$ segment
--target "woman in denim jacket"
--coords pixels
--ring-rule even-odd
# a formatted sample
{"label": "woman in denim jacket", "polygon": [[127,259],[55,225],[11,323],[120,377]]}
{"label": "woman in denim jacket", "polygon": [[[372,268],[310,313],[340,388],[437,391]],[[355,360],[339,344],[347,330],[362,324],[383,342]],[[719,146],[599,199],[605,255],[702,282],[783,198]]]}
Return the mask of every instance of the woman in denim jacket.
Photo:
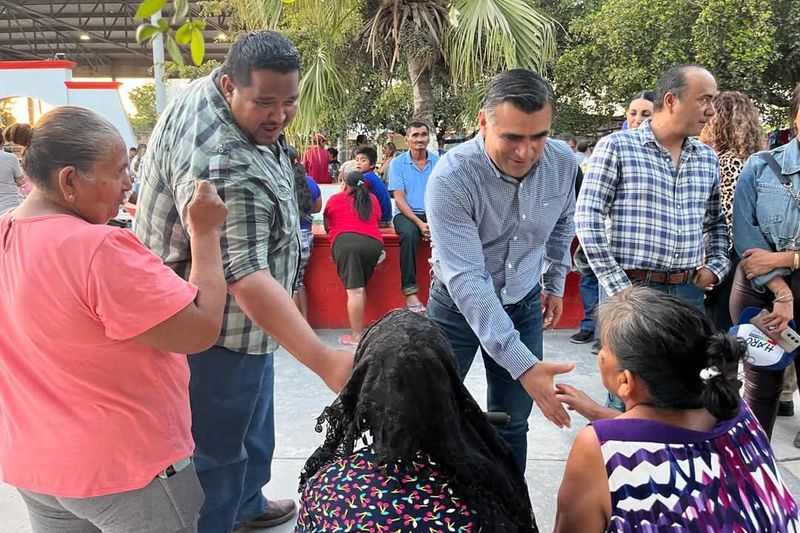
{"label": "woman in denim jacket", "polygon": [[[797,137],[787,144],[769,152],[780,167],[782,177],[775,174],[764,157],[765,152],[755,154],[748,159],[741,173],[735,194],[733,210],[733,238],[735,249],[742,259],[735,276],[730,303],[731,318],[736,324],[744,307],[761,307],[771,311],[764,323],[770,331],[778,333],[785,329],[789,321],[800,316],[800,221],[800,132]],[[760,369],[745,364],[745,399],[767,434],[771,437],[783,380],[783,372]],[[797,128],[800,123],[800,84],[794,90],[790,110],[791,118]],[[791,187],[784,185],[785,178],[791,181]],[[795,366],[800,374],[800,366]]]}

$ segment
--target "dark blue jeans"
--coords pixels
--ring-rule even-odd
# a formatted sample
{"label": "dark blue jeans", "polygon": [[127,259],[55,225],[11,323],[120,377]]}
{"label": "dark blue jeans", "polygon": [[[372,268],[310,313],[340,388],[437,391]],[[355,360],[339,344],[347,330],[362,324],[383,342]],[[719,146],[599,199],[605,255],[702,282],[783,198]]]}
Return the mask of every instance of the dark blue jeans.
{"label": "dark blue jeans", "polygon": [[582,275],[579,284],[579,291],[583,306],[584,316],[579,325],[580,331],[595,331],[595,313],[599,298],[599,286],[597,278],[592,274]]}
{"label": "dark blue jeans", "polygon": [[[508,371],[499,365],[481,346],[477,337],[441,283],[435,280],[431,287],[427,311],[427,316],[443,329],[454,349],[461,378],[465,378],[480,346],[487,377],[487,402],[488,410],[506,412],[512,417],[508,425],[498,428],[498,433],[511,447],[520,470],[524,473],[526,464],[528,419],[532,409],[533,401],[520,383],[511,377]],[[543,322],[540,291],[538,286],[516,304],[505,306],[505,311],[512,320],[523,342],[538,359],[542,360],[543,346],[542,324]]]}
{"label": "dark blue jeans", "polygon": [[[704,290],[695,285],[691,280],[684,283],[673,285],[651,283],[646,285],[647,287],[684,300],[698,308],[701,312],[705,312],[704,295]],[[620,398],[608,392],[606,406],[624,412],[625,408],[624,404]],[[601,287],[599,302],[601,303],[608,298],[604,290]],[[599,339],[599,331],[595,334]],[[636,283],[637,286],[646,284]]]}
{"label": "dark blue jeans", "polygon": [[192,432],[196,447],[194,457],[197,473],[206,496],[198,524],[198,533],[229,533],[235,526],[251,520],[264,512],[267,503],[261,489],[270,480],[272,459],[274,448],[274,355],[251,355],[235,352],[219,347],[213,347],[207,351],[188,357],[191,372],[190,393],[192,416]]}

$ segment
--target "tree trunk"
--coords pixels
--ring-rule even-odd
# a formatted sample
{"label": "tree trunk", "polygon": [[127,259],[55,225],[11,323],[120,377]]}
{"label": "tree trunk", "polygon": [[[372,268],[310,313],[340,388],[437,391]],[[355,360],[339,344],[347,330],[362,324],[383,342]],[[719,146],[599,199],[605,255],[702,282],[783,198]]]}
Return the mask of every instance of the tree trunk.
{"label": "tree trunk", "polygon": [[431,71],[428,62],[423,58],[411,57],[408,61],[408,68],[412,86],[414,103],[414,118],[426,122],[433,128],[433,97],[431,79]]}
{"label": "tree trunk", "polygon": [[412,87],[414,103],[414,119],[424,121],[429,125],[430,131],[430,137],[429,150],[438,151],[438,146],[436,134],[437,130],[433,120],[433,109],[432,74],[429,62],[424,58],[412,57],[408,61],[408,66]]}

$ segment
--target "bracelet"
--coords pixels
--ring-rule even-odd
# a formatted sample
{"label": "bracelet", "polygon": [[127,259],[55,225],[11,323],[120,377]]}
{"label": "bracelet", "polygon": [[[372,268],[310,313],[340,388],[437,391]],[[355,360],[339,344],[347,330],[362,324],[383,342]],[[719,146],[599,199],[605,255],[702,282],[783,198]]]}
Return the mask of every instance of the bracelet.
{"label": "bracelet", "polygon": [[792,270],[795,271],[799,269],[800,269],[800,251],[795,251],[794,254],[793,266]]}
{"label": "bracelet", "polygon": [[788,293],[784,293],[784,295],[776,295],[776,297],[773,301],[773,303],[788,303],[794,301],[793,293],[789,292]]}

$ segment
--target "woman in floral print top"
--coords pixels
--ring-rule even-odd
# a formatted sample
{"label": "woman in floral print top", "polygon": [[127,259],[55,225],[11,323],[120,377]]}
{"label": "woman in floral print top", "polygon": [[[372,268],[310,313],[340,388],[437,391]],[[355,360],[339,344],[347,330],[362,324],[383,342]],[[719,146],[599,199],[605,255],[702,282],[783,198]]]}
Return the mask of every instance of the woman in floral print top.
{"label": "woman in floral print top", "polygon": [[436,470],[436,463],[428,457],[420,456],[407,465],[399,461],[385,468],[380,468],[372,451],[363,450],[320,471],[310,482],[303,496],[304,505],[298,518],[296,532],[370,531],[378,532],[417,531],[440,531],[470,533],[479,531],[480,523],[476,520],[475,513],[466,506]]}
{"label": "woman in floral print top", "polygon": [[392,533],[403,532],[453,532],[458,533],[497,532],[537,532],[527,488],[508,446],[497,437],[494,429],[460,380],[451,347],[439,329],[422,316],[406,311],[391,312],[366,331],[356,353],[353,374],[337,400],[322,413],[316,429],[321,432],[323,422],[328,426],[325,441],[309,459],[301,475],[302,502],[295,533],[364,531]]}

